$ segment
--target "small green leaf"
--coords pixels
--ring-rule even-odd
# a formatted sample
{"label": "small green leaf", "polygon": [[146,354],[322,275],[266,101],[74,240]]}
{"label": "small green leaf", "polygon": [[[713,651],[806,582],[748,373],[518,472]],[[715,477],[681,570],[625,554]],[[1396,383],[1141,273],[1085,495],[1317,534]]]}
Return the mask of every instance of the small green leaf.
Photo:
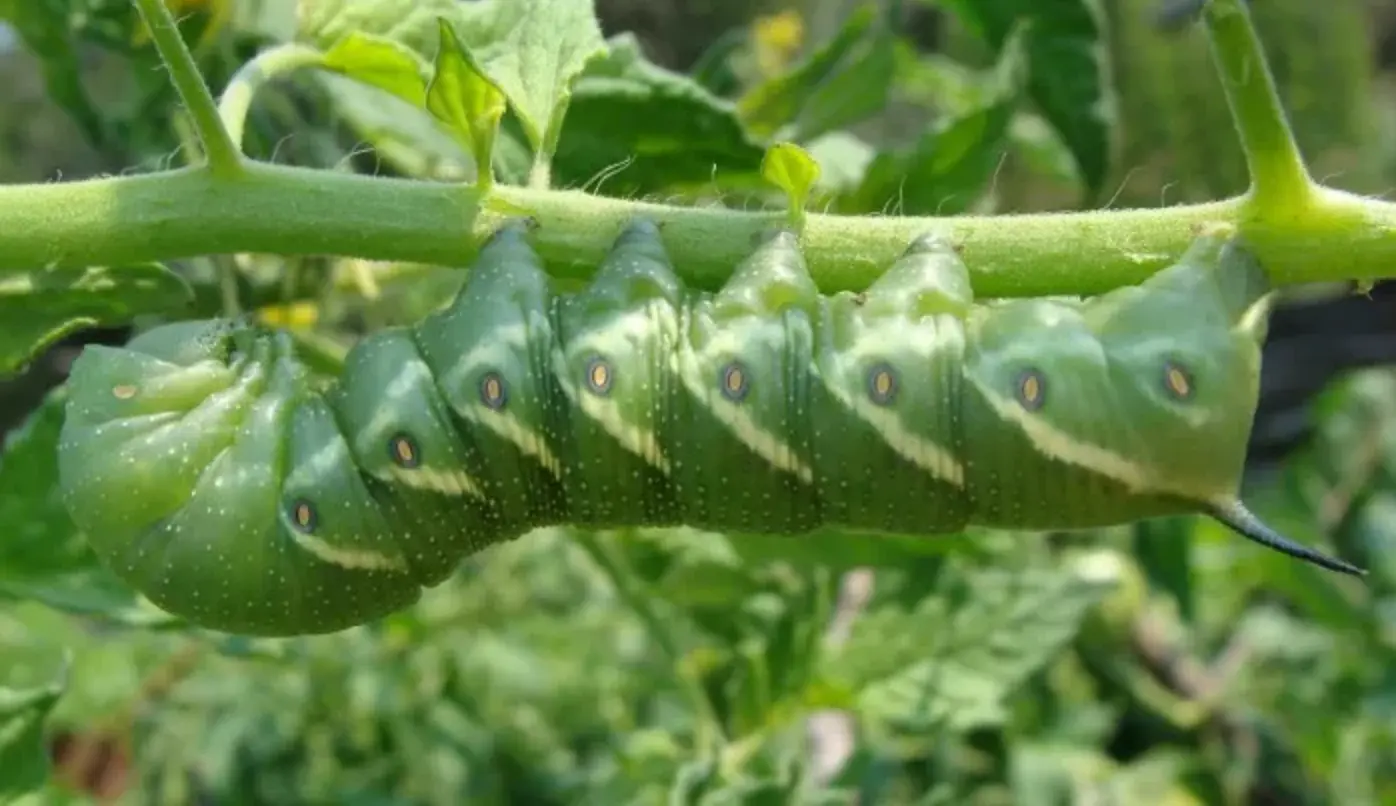
{"label": "small green leaf", "polygon": [[65,336],[86,327],[123,324],[141,314],[170,312],[193,301],[192,289],[177,275],[156,263],[112,268],[46,269],[0,274],[0,320],[5,323],[0,339],[0,374],[13,373],[44,349]]}
{"label": "small green leaf", "polygon": [[810,154],[794,143],[783,142],[775,144],[768,149],[762,163],[761,172],[764,179],[782,189],[788,198],[790,222],[798,228],[803,222],[811,189],[820,177],[819,165]]}
{"label": "small green leaf", "polygon": [[354,31],[377,34],[402,43],[426,60],[435,58],[441,49],[440,20],[448,22],[474,66],[504,93],[522,134],[534,151],[535,184],[548,177],[572,96],[572,84],[592,59],[606,52],[592,0],[480,0],[466,4],[448,0],[319,0],[301,4],[298,38],[324,47]]}
{"label": "small green leaf", "polygon": [[53,683],[33,688],[17,689],[0,686],[0,803],[7,803],[42,788],[48,780],[50,768],[44,733],[45,720],[62,695],[67,685],[69,659],[65,658],[63,666]]}
{"label": "small green leaf", "polygon": [[757,136],[805,141],[829,131],[849,126],[885,108],[895,69],[895,40],[886,24],[879,19],[877,8],[870,3],[855,11],[836,37],[794,70],[755,87],[740,99],[738,107],[746,125]]}
{"label": "small green leaf", "polygon": [[1001,159],[1013,118],[1018,106],[1025,77],[1025,57],[1020,34],[1011,39],[994,69],[990,91],[979,107],[924,134],[911,149],[890,151],[879,154],[868,167],[860,187],[842,206],[850,211],[869,212],[885,210],[892,203],[901,215],[955,215],[968,210],[983,193]]}
{"label": "small green leaf", "polygon": [[[470,151],[422,105],[413,106],[396,97],[388,97],[359,82],[335,74],[325,74],[321,78],[338,115],[355,134],[373,147],[376,153],[398,173],[410,177],[449,181],[469,181],[477,174]],[[510,144],[522,152],[520,177],[526,177],[529,163],[528,148],[521,143],[512,144],[497,140],[496,152],[505,152]],[[501,170],[496,163],[497,178],[512,182],[513,173]],[[497,155],[496,162],[500,162],[502,155]]]}
{"label": "small green leaf", "polygon": [[422,106],[426,100],[426,82],[422,60],[414,51],[394,40],[354,31],[338,41],[324,54],[323,67],[384,90],[417,106]]}
{"label": "small green leaf", "polygon": [[497,85],[482,72],[468,49],[461,44],[450,22],[443,18],[439,22],[440,44],[431,81],[426,93],[426,107],[454,131],[462,143],[473,154],[478,172],[478,183],[484,189],[494,181],[491,168],[494,143],[501,119],[507,107],[505,97]]}

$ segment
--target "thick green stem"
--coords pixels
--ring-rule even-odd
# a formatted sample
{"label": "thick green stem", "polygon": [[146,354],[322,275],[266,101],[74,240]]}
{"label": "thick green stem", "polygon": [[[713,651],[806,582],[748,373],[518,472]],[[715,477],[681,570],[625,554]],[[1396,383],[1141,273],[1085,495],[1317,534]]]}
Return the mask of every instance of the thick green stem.
{"label": "thick green stem", "polygon": [[216,105],[192,55],[182,38],[174,20],[162,0],[136,0],[136,4],[150,31],[152,39],[191,117],[202,144],[208,168],[214,175],[226,178],[236,176],[241,170],[242,156],[226,130],[222,126]]}
{"label": "thick green stem", "polygon": [[[157,174],[34,185],[0,186],[0,271],[45,266],[111,265],[240,252],[337,256],[461,266],[472,258],[479,244],[507,218],[528,215],[539,222],[532,239],[555,274],[580,279],[588,278],[626,221],[639,214],[659,221],[678,273],[696,287],[712,289],[722,284],[762,230],[785,223],[785,211],[753,212],[662,205],[591,196],[583,193],[497,186],[486,196],[468,185],[402,180],[248,162],[239,176],[223,180],[203,170],[185,168]],[[1396,204],[1325,189],[1314,193],[1302,216],[1248,217],[1243,199],[1156,209],[990,216],[878,218],[809,214],[803,235],[809,267],[824,292],[866,289],[917,234],[938,229],[960,245],[980,297],[1094,293],[1141,281],[1178,257],[1205,221],[1234,222],[1278,284],[1390,277],[1396,272]]]}
{"label": "thick green stem", "polygon": [[1249,201],[1260,215],[1272,210],[1298,210],[1308,205],[1315,187],[1286,117],[1257,32],[1252,22],[1245,0],[1209,0],[1205,8],[1205,19],[1214,57],[1234,123],[1241,140],[1251,176],[1251,196]]}

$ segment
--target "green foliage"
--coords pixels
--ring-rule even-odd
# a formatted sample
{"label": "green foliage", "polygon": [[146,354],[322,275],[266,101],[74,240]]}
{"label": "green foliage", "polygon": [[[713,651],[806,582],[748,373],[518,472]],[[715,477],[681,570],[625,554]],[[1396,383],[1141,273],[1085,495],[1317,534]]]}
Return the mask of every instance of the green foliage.
{"label": "green foliage", "polygon": [[[367,626],[316,639],[251,640],[187,628],[133,595],[101,568],[54,494],[63,391],[55,391],[5,439],[0,475],[0,802],[79,803],[66,757],[44,760],[59,732],[131,747],[124,803],[653,803],[1126,804],[1386,803],[1396,799],[1391,630],[1396,574],[1396,375],[1375,369],[1333,387],[1316,413],[1319,437],[1258,491],[1263,516],[1309,543],[1329,542],[1373,570],[1366,587],[1257,551],[1210,525],[1183,518],[1064,536],[976,531],[938,541],[827,532],[800,539],[676,530],[593,533],[547,529],[473,559],[417,606]],[[206,81],[220,92],[252,56],[306,47],[319,71],[277,72],[258,87],[241,145],[253,157],[354,173],[461,182],[494,175],[501,207],[524,181],[618,198],[657,197],[689,206],[805,209],[847,213],[989,213],[1097,198],[1157,148],[1173,167],[1128,193],[1150,205],[1176,182],[1216,194],[1242,181],[1231,122],[1199,29],[1180,40],[1142,27],[1142,4],[1080,0],[926,3],[948,10],[954,47],[929,53],[902,28],[898,2],[854,10],[836,32],[771,67],[770,25],[736,29],[691,69],[651,63],[643,37],[626,32],[604,40],[589,1],[300,0],[298,16],[276,15],[287,3],[171,3]],[[93,323],[138,326],[233,308],[285,325],[333,371],[344,347],[369,329],[419,319],[460,287],[459,271],[407,262],[267,258],[187,259],[182,245],[164,267],[50,268],[38,262],[0,266],[1,363],[6,372],[40,356],[56,336]],[[194,158],[197,139],[131,3],[120,0],[0,2],[39,65],[51,99],[117,168]],[[1303,145],[1345,149],[1370,97],[1350,60],[1352,20],[1300,0],[1268,0],[1257,6]],[[115,232],[106,243],[125,249],[177,224],[179,203],[154,192],[144,197],[112,195],[45,246],[53,258],[82,247],[103,220],[134,220],[150,228]],[[1079,250],[1091,233],[986,224],[1003,249],[986,274],[1014,266],[1051,279],[1021,248]],[[819,246],[828,266],[869,263],[868,216]],[[77,54],[96,49],[129,87],[99,101]],[[1097,224],[1119,262],[1148,269],[1153,244]],[[558,280],[565,285],[581,231],[605,230],[610,221],[552,221],[568,248]],[[406,208],[383,235],[404,250],[424,237]],[[1324,260],[1340,238],[1352,254],[1372,247],[1336,217]],[[773,185],[763,157],[809,152],[818,165],[793,160]],[[296,234],[316,256],[335,246],[309,228]],[[1055,275],[1096,291],[1082,261]],[[727,246],[690,237],[706,255]],[[1317,30],[1324,47],[1301,49]]]}
{"label": "green foliage", "polygon": [[40,789],[46,784],[50,770],[44,739],[44,721],[63,692],[65,683],[61,678],[57,681],[40,687],[21,690],[0,686],[0,771],[0,801],[8,802],[33,790]]}
{"label": "green foliage", "polygon": [[855,195],[857,208],[873,213],[888,199],[896,197],[898,210],[906,214],[952,215],[970,210],[977,200],[973,192],[985,187],[1001,159],[1002,151],[1022,99],[1026,66],[1021,27],[1005,44],[995,68],[986,82],[983,97],[971,108],[961,112],[923,133],[909,150],[880,152],[868,165]]}
{"label": "green foliage", "polygon": [[1087,192],[1093,196],[1103,188],[1111,167],[1112,154],[1111,129],[1115,125],[1114,98],[1110,88],[1112,77],[1106,54],[1102,28],[1103,17],[1101,0],[953,0],[948,4],[958,12],[967,25],[1001,53],[1015,45],[1014,32],[1018,26],[1027,25],[1028,91],[1046,118],[1056,128],[1073,155]]}
{"label": "green foliage", "polygon": [[[485,76],[462,45],[450,23],[442,19],[440,30],[441,36],[432,81],[425,94],[425,106],[439,119],[450,127],[465,147],[469,148],[477,166],[491,164],[495,135],[507,105],[503,93],[498,86]],[[479,176],[487,185],[492,179],[492,171],[480,171]]]}
{"label": "green foliage", "polygon": [[0,344],[0,372],[12,373],[37,352],[63,337],[86,327],[123,324],[142,314],[177,311],[193,299],[187,282],[162,265],[112,267],[94,267],[84,270],[50,269],[0,275],[0,317],[7,323]]}

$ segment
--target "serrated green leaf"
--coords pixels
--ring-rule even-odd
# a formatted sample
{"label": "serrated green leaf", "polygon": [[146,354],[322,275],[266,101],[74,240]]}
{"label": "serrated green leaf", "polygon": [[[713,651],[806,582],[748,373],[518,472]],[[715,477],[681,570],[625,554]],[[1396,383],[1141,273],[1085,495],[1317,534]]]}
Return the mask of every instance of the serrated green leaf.
{"label": "serrated green leaf", "polygon": [[854,12],[835,38],[795,69],[751,89],[738,101],[738,109],[748,128],[757,136],[804,141],[829,131],[849,126],[884,108],[895,69],[895,39],[876,6],[868,4]]}
{"label": "serrated green leaf", "polygon": [[994,70],[991,90],[977,109],[952,119],[921,136],[911,149],[896,149],[879,154],[868,167],[860,187],[840,206],[850,212],[878,212],[894,205],[898,215],[956,215],[969,209],[982,195],[1002,157],[1024,85],[1026,62],[1020,33],[1010,40]]}
{"label": "serrated green leaf", "polygon": [[830,680],[858,694],[860,712],[867,720],[915,732],[934,730],[966,730],[1003,722],[1002,699],[1074,637],[1087,611],[1110,589],[1075,571],[1038,569],[1017,571],[989,568],[962,572],[910,610],[888,605],[867,612],[855,623],[849,639],[823,670]]}
{"label": "serrated green leaf", "polygon": [[0,686],[0,803],[6,803],[42,788],[48,779],[50,764],[44,740],[45,720],[62,695],[67,684],[67,659],[53,683],[33,688],[17,689]]}
{"label": "serrated green leaf", "polygon": [[478,181],[482,187],[488,187],[493,182],[492,166],[494,141],[507,106],[504,94],[481,70],[468,50],[460,42],[450,22],[442,18],[439,29],[440,43],[426,99],[427,108],[453,131],[464,146],[471,151],[478,171]]}
{"label": "serrated green leaf", "polygon": [[684,184],[722,182],[756,175],[764,149],[745,131],[731,103],[717,97],[687,77],[652,64],[645,57],[633,35],[627,34],[610,39],[606,55],[591,62],[577,81],[553,162],[553,177],[560,186],[579,186],[594,182],[598,192],[625,197],[668,191]]}
{"label": "serrated green leaf", "polygon": [[434,60],[440,49],[439,19],[449,23],[476,66],[502,91],[526,140],[535,152],[535,166],[547,167],[556,149],[570,103],[573,83],[591,60],[607,52],[591,0],[480,0],[466,4],[445,0],[415,3],[404,0],[309,0],[302,5],[298,38],[326,46],[357,30],[399,41],[427,60]]}
{"label": "serrated green leaf", "polygon": [[571,98],[573,83],[593,58],[605,55],[606,48],[591,0],[482,0],[474,5],[469,23],[456,23],[456,32],[490,78],[501,88],[535,152],[548,159],[555,151]]}
{"label": "serrated green leaf", "polygon": [[193,301],[192,289],[178,275],[157,264],[143,264],[116,268],[44,269],[0,274],[0,320],[5,323],[0,336],[0,374],[14,372],[44,349],[63,337],[84,327],[123,324],[142,314],[171,312]]}
{"label": "serrated green leaf", "polygon": [[1009,45],[1014,27],[1027,20],[1030,24],[1027,46],[1028,73],[1027,90],[1045,118],[1058,131],[1072,153],[1088,192],[1092,197],[1100,191],[1109,174],[1113,152],[1112,133],[1116,118],[1111,69],[1105,44],[1104,13],[1099,0],[946,0],[945,5],[955,11],[966,24],[999,52]]}
{"label": "serrated green leaf", "polygon": [[359,81],[382,89],[416,106],[422,106],[426,101],[427,86],[423,62],[413,50],[394,40],[358,31],[354,31],[338,41],[326,52],[323,61],[324,67]]}

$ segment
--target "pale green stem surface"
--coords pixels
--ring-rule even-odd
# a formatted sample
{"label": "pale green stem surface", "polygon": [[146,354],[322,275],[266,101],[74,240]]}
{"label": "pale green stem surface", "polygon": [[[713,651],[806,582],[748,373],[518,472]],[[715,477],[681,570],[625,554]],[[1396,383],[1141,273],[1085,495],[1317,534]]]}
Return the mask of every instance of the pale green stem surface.
{"label": "pale green stem surface", "polygon": [[202,144],[208,167],[213,174],[226,178],[235,176],[241,171],[242,155],[221,123],[216,105],[192,55],[182,38],[170,11],[161,0],[134,0],[150,31],[151,37],[191,118]]}
{"label": "pale green stem surface", "polygon": [[[496,185],[482,205],[480,192],[467,185],[379,178],[247,161],[240,175],[223,179],[206,170],[185,168],[156,174],[34,185],[0,186],[0,270],[52,266],[116,265],[236,252],[341,256],[450,265],[467,264],[484,238],[510,217],[528,215],[539,222],[532,239],[557,275],[587,278],[625,223],[638,214],[660,221],[676,269],[687,282],[709,289],[720,286],[751,247],[754,235],[785,222],[785,211],[753,212],[662,205],[591,196],[578,191],[549,191]],[[824,292],[866,289],[916,235],[940,230],[961,246],[979,296],[1022,296],[1094,293],[1141,281],[1178,257],[1205,221],[1235,222],[1278,285],[1347,279],[1375,279],[1396,275],[1396,204],[1318,188],[1310,204],[1292,216],[1245,217],[1243,199],[1157,209],[956,217],[855,217],[809,214],[803,237],[810,269]]]}
{"label": "pale green stem surface", "polygon": [[1288,122],[1261,43],[1244,0],[1209,0],[1205,7],[1204,16],[1213,55],[1232,117],[1246,157],[1251,178],[1250,203],[1257,208],[1257,214],[1276,209],[1302,209],[1308,204],[1315,187]]}

